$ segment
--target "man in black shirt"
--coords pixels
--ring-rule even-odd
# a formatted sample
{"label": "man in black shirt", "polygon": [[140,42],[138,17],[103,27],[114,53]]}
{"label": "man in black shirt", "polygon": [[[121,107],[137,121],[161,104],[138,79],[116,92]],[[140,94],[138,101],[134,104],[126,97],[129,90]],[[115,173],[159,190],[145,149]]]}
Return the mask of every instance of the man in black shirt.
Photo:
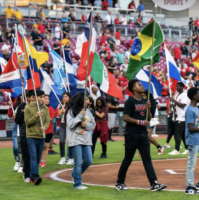
{"label": "man in black shirt", "polygon": [[108,38],[107,41],[110,45],[110,49],[113,51],[115,48],[115,42],[113,38],[112,39],[111,35],[110,33]]}
{"label": "man in black shirt", "polygon": [[119,104],[116,98],[112,96],[108,95],[107,95],[106,99],[107,105],[109,109],[108,110],[108,124],[110,131],[109,137],[109,141],[115,141],[111,138],[113,130],[113,129],[115,122],[116,117],[118,108],[119,108]]}
{"label": "man in black shirt", "polygon": [[67,23],[65,23],[63,27],[63,37],[64,39],[66,35],[70,36],[69,35],[70,30]]}
{"label": "man in black shirt", "polygon": [[[166,185],[159,184],[152,164],[150,153],[150,145],[148,135],[147,128],[151,119],[151,114],[150,110],[151,104],[142,98],[141,95],[144,91],[144,87],[138,80],[134,79],[129,82],[128,87],[129,91],[133,93],[133,97],[129,97],[125,104],[123,120],[127,123],[125,133],[124,135],[125,139],[125,156],[120,168],[118,175],[118,179],[115,188],[118,190],[125,190],[129,189],[124,184],[126,176],[127,171],[131,163],[135,153],[137,148],[141,155],[145,170],[149,181],[151,185],[151,191],[158,191],[163,189],[167,187]],[[146,118],[146,111],[148,108],[148,115]]]}
{"label": "man in black shirt", "polygon": [[189,29],[191,33],[193,30],[193,28],[194,22],[192,18],[190,18],[189,25]]}
{"label": "man in black shirt", "polygon": [[55,42],[53,45],[53,50],[59,55],[61,55],[61,44],[60,46],[59,41],[57,38]]}

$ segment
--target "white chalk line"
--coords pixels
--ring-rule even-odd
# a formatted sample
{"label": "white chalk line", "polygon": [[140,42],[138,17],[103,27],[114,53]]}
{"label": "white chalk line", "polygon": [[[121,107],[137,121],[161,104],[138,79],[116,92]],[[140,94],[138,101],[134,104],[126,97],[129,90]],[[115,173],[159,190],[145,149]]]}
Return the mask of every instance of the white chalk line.
{"label": "white chalk line", "polygon": [[[50,175],[50,178],[56,181],[57,181],[68,183],[72,183],[73,185],[73,181],[65,180],[57,177],[57,175],[63,172],[71,171],[74,169],[72,168],[68,168],[70,169],[66,169],[55,172]],[[166,159],[156,160],[152,160],[152,162],[156,162],[165,161],[180,160],[184,160],[188,158],[178,158],[176,159]],[[116,186],[104,185],[97,184],[85,183],[81,183],[85,185],[96,186],[102,186],[114,188]],[[89,167],[95,167],[102,166],[113,165],[122,164],[120,163],[108,163],[108,164],[92,165]],[[143,188],[131,187],[127,187],[130,189],[140,189],[151,190],[148,188]],[[186,190],[179,190],[165,189],[165,191],[178,191],[183,192]],[[131,163],[138,163],[143,161],[134,161]]]}

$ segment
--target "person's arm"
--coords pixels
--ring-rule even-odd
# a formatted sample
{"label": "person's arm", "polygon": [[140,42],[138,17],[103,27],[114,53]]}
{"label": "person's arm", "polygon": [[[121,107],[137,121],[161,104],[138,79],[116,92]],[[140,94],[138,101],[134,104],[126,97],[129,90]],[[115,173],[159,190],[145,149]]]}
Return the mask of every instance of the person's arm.
{"label": "person's arm", "polygon": [[50,114],[50,121],[53,121],[54,117],[54,111],[51,107],[49,114]]}
{"label": "person's arm", "polygon": [[97,111],[95,111],[96,116],[97,116],[102,119],[105,115],[105,113],[104,112],[100,113]]}
{"label": "person's arm", "polygon": [[94,129],[96,125],[95,120],[91,112],[89,110],[90,113],[89,118],[89,122],[86,122],[85,127],[84,127],[86,131],[90,131],[94,130]]}
{"label": "person's arm", "polygon": [[45,113],[47,113],[45,117],[45,119],[43,123],[43,127],[40,127],[42,128],[40,129],[45,128],[45,130],[42,130],[44,133],[46,129],[47,131],[48,126],[49,128],[50,122],[50,116],[48,108],[46,107],[47,112]]}
{"label": "person's arm", "polygon": [[[127,123],[136,124],[137,124],[137,122],[138,120],[131,117],[130,116],[129,114],[124,114],[123,117],[123,121]],[[150,122],[146,120],[142,120],[144,121],[144,126],[147,127],[148,127],[149,123]]]}
{"label": "person's arm", "polygon": [[69,110],[67,116],[67,125],[70,129],[75,128],[78,124],[82,122],[83,120],[84,114],[83,116],[82,111],[75,117],[72,116],[71,113],[73,111]]}
{"label": "person's arm", "polygon": [[170,98],[170,102],[171,100],[173,102],[181,108],[183,108],[187,105],[184,103],[178,102],[178,101],[172,98]]}
{"label": "person's arm", "polygon": [[188,123],[188,126],[189,132],[196,133],[194,132],[199,132],[199,128],[194,126],[194,123]]}
{"label": "person's arm", "polygon": [[42,38],[37,39],[33,40],[36,41],[36,42],[42,40]]}
{"label": "person's arm", "polygon": [[61,107],[58,112],[59,117],[60,116],[65,113],[64,109]]}

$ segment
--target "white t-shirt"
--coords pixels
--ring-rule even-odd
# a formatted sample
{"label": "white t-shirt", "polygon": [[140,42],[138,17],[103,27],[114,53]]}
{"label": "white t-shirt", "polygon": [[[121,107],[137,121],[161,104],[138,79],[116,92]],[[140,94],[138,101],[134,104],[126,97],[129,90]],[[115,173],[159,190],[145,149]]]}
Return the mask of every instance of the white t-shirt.
{"label": "white t-shirt", "polygon": [[2,51],[4,51],[10,48],[10,45],[4,44],[2,47]]}
{"label": "white t-shirt", "polygon": [[122,18],[122,25],[127,25],[127,18],[123,17],[125,18]]}
{"label": "white t-shirt", "polygon": [[114,22],[114,21],[111,15],[107,15],[106,18],[107,24],[113,24]]}
{"label": "white t-shirt", "polygon": [[128,51],[125,52],[125,57],[129,59],[130,57],[130,52]]}
{"label": "white t-shirt", "polygon": [[187,105],[183,108],[182,108],[177,105],[176,106],[176,110],[177,116],[176,121],[185,121],[185,113],[187,108],[190,103],[190,101],[187,95],[187,91],[186,93],[185,91],[179,95],[177,93],[175,96],[175,100],[176,100],[181,103],[185,104]]}
{"label": "white t-shirt", "polygon": [[60,32],[58,32],[62,30],[61,29],[60,27],[55,27],[55,36],[58,40],[60,37]]}
{"label": "white t-shirt", "polygon": [[125,73],[127,71],[128,65],[129,64],[123,64],[120,66],[120,70],[123,70]]}

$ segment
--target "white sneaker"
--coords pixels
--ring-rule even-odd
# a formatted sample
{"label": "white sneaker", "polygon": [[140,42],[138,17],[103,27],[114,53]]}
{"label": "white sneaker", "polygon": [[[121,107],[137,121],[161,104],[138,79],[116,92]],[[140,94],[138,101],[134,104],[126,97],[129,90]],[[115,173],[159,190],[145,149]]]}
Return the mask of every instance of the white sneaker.
{"label": "white sneaker", "polygon": [[62,165],[66,164],[65,159],[65,157],[64,157],[62,158],[61,159],[59,163],[57,164]]}
{"label": "white sneaker", "polygon": [[173,148],[169,145],[164,145],[164,148],[169,149]]}
{"label": "white sneaker", "polygon": [[160,136],[156,134],[152,134],[152,137],[158,137]]}
{"label": "white sneaker", "polygon": [[181,149],[184,147],[180,146],[180,150]]}
{"label": "white sneaker", "polygon": [[20,173],[23,173],[23,167],[19,167],[18,171],[16,172]]}
{"label": "white sneaker", "polygon": [[180,155],[179,151],[178,151],[174,149],[172,152],[168,153],[170,155]]}
{"label": "white sneaker", "polygon": [[160,123],[157,118],[152,118],[150,122],[150,127],[152,127],[160,124]]}
{"label": "white sneaker", "polygon": [[84,186],[80,186],[73,189],[77,189],[84,190],[89,188],[85,186]]}
{"label": "white sneaker", "polygon": [[18,171],[20,167],[20,162],[16,162],[14,167],[14,171]]}
{"label": "white sneaker", "polygon": [[24,182],[29,183],[30,182],[30,178],[26,178],[25,180],[24,178]]}
{"label": "white sneaker", "polygon": [[188,154],[188,150],[184,149],[186,150],[182,153],[180,153],[184,155]]}
{"label": "white sneaker", "polygon": [[74,164],[74,163],[73,159],[69,159],[67,163],[65,164],[69,165]]}

